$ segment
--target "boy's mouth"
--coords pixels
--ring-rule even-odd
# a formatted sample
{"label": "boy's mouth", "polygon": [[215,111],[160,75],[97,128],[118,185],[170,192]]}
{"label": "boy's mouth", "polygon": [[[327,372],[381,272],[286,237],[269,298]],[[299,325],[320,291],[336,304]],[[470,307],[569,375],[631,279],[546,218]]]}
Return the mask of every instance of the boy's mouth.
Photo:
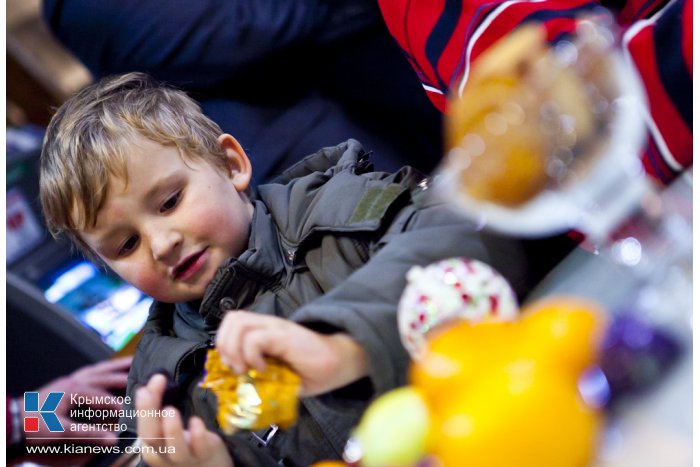
{"label": "boy's mouth", "polygon": [[173,270],[172,275],[176,280],[187,280],[199,271],[206,262],[206,254],[208,247],[202,250],[185,258],[181,261],[178,264]]}

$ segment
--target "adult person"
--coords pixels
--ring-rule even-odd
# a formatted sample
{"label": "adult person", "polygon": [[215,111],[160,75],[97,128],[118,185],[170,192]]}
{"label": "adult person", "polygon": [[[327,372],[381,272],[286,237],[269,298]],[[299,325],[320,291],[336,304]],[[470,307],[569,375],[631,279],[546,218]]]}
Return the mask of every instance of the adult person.
{"label": "adult person", "polygon": [[328,0],[205,0],[194,2],[182,0],[43,0],[43,16],[54,35],[82,61],[96,78],[131,71],[142,71],[187,91],[201,103],[205,113],[219,124],[223,130],[236,135],[256,166],[256,182],[266,181],[305,155],[352,137],[362,141],[367,149],[382,156],[374,158],[377,170],[394,170],[408,163],[428,173],[441,159],[441,114],[430,105],[412,71],[386,29],[376,3],[365,0],[338,1]]}
{"label": "adult person", "polygon": [[646,91],[648,103],[646,119],[649,132],[642,158],[645,169],[652,178],[663,184],[669,183],[692,164],[692,0],[543,0],[539,1],[519,0],[512,1],[452,0],[439,1],[425,0],[378,0],[389,30],[404,52],[417,74],[427,94],[438,110],[445,111],[446,97],[452,89],[468,80],[470,66],[479,56],[498,40],[520,26],[529,23],[540,23],[546,28],[548,41],[554,43],[574,29],[578,20],[587,15],[599,15],[603,6],[612,12],[622,35],[622,43],[641,78]]}

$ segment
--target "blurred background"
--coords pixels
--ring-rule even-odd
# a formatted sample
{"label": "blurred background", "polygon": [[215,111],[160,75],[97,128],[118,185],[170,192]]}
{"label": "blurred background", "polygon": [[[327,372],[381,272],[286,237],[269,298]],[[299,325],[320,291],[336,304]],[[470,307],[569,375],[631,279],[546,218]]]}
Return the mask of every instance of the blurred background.
{"label": "blurred background", "polygon": [[116,278],[86,262],[65,243],[54,241],[45,229],[38,203],[38,188],[37,167],[43,129],[50,119],[51,111],[68,97],[91,81],[90,74],[83,65],[52,37],[41,17],[39,0],[8,0],[7,5],[6,193],[7,197],[6,249],[7,259],[7,394],[18,394],[89,363],[132,351],[128,345],[144,324],[150,300]]}
{"label": "blurred background", "polygon": [[59,105],[69,96],[91,81],[90,73],[74,56],[52,37],[40,14],[40,0],[7,0],[7,17],[7,125],[11,128],[17,128],[27,124],[46,125],[49,120],[51,107]]}

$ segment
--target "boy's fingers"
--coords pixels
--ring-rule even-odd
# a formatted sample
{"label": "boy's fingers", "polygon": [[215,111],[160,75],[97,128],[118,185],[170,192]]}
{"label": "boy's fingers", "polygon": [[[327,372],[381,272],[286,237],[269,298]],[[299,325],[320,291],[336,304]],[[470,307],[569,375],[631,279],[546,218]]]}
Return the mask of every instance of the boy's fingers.
{"label": "boy's fingers", "polygon": [[167,381],[166,377],[162,374],[156,374],[151,377],[147,384],[147,388],[160,400],[162,397],[166,387]]}
{"label": "boy's fingers", "polygon": [[246,358],[246,362],[260,371],[264,370],[265,364],[264,357],[275,357],[292,365],[290,350],[288,343],[290,341],[289,337],[294,333],[294,330],[273,324],[273,325],[253,331],[246,335],[242,347],[242,351]]}
{"label": "boy's fingers", "polygon": [[192,455],[197,459],[202,460],[207,458],[211,453],[213,446],[211,435],[216,436],[215,434],[209,432],[201,419],[197,417],[192,417],[189,422],[189,427],[191,438],[191,447]]}
{"label": "boy's fingers", "polygon": [[163,444],[168,447],[167,452],[161,453],[177,464],[186,462],[190,459],[191,455],[187,440],[185,434],[183,423],[179,412],[173,407],[169,406],[163,410],[173,414],[162,418],[163,436],[164,437]]}
{"label": "boy's fingers", "polygon": [[224,363],[228,365],[237,373],[242,373],[247,369],[244,361],[240,345],[243,336],[250,330],[250,326],[254,324],[244,317],[239,319],[239,312],[234,313],[230,313],[226,316],[217,333],[216,347],[221,356]]}
{"label": "boy's fingers", "polygon": [[[160,409],[164,389],[166,381],[164,375],[154,375],[146,386],[140,388],[136,391],[135,398],[135,405],[138,410],[148,413],[150,411],[154,412]],[[137,419],[137,430],[139,437],[146,440],[148,444],[155,445],[159,445],[161,440],[157,439],[163,437],[162,430],[162,422],[160,417],[150,416],[139,416]]]}
{"label": "boy's fingers", "polygon": [[263,355],[280,356],[279,343],[269,339],[273,335],[277,335],[285,329],[286,321],[276,317],[261,315],[244,311],[237,311],[227,315],[221,325],[217,337],[216,345],[224,363],[228,365],[237,373],[242,373],[252,367],[262,371],[265,366]]}
{"label": "boy's fingers", "polygon": [[268,329],[256,329],[246,334],[241,343],[241,352],[246,366],[254,368],[259,371],[264,371],[266,364],[265,365],[264,355],[275,356],[268,349],[268,344],[273,335]]}

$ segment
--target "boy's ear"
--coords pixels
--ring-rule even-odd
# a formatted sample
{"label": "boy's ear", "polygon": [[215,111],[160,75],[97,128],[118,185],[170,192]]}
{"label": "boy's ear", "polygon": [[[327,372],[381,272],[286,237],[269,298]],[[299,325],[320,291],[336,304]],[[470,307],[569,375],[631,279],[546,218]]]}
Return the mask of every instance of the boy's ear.
{"label": "boy's ear", "polygon": [[249,186],[252,176],[252,167],[250,161],[245,152],[237,140],[231,134],[223,134],[218,137],[218,142],[220,146],[225,153],[227,158],[230,170],[230,177],[236,189],[240,192],[245,191]]}

